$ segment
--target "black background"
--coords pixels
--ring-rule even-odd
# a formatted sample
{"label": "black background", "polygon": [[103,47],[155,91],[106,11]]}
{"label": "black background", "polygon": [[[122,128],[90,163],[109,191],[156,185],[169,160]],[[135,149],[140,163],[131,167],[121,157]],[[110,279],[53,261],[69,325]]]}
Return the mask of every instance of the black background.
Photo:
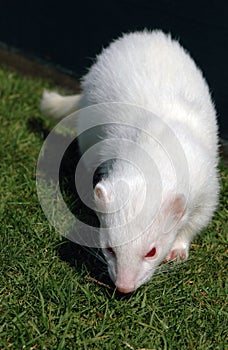
{"label": "black background", "polygon": [[228,76],[227,72],[228,56],[228,7],[226,1],[206,1],[202,0],[196,1],[164,0],[157,1],[149,0],[132,0],[90,1],[86,0],[76,1],[4,1],[0,1],[0,41],[21,51],[31,56],[36,56],[63,68],[67,70],[77,78],[81,77],[91,65],[96,55],[113,40],[125,32],[144,29],[162,29],[166,32],[170,32],[172,36],[180,40],[181,44],[186,48],[202,70],[209,84],[215,102],[219,117],[220,133],[222,137],[228,139]]}

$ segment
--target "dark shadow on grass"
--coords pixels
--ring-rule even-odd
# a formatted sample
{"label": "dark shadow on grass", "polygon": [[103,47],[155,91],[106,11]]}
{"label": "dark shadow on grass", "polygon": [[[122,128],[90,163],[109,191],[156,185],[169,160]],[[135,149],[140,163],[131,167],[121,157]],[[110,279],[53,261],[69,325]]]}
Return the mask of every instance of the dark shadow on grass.
{"label": "dark shadow on grass", "polygon": [[66,239],[64,239],[58,247],[58,254],[61,260],[67,262],[70,266],[75,268],[80,271],[85,269],[89,272],[89,276],[99,282],[104,284],[108,286],[112,289],[114,289],[113,285],[109,277],[106,265],[98,259],[95,255],[98,254],[102,254],[96,249],[89,248],[91,249],[86,248]]}
{"label": "dark shadow on grass", "polygon": [[[48,149],[44,148],[44,167],[42,167],[42,162],[41,160],[39,171],[46,169],[46,165],[48,162],[48,172],[44,172],[44,177],[46,184],[59,182],[60,189],[65,203],[72,214],[76,216],[81,221],[94,227],[99,227],[99,222],[97,217],[93,210],[87,207],[81,200],[77,192],[75,181],[75,173],[77,165],[80,159],[80,153],[77,138],[75,139],[69,144],[68,136],[56,133],[52,130],[54,137],[54,145],[56,146]],[[98,250],[85,248],[65,238],[56,249],[61,260],[66,261],[70,266],[75,268],[80,271],[86,268],[90,276],[102,283],[106,284],[112,288],[113,286],[108,274],[106,265],[103,263],[95,256]],[[32,118],[28,121],[27,128],[31,131],[44,139],[46,138],[50,131],[46,128],[43,119]],[[61,164],[58,174],[51,171],[56,166],[52,166],[54,160],[58,153],[62,151],[62,145],[68,145],[61,160]]]}
{"label": "dark shadow on grass", "polygon": [[46,138],[50,131],[45,125],[44,121],[40,118],[32,117],[27,122],[27,128],[33,133],[40,137],[44,140]]}
{"label": "dark shadow on grass", "polygon": [[[68,148],[65,153],[61,163],[60,174],[60,187],[65,200],[74,215],[85,223],[94,227],[99,227],[99,222],[97,217],[93,210],[87,207],[81,200],[77,192],[75,184],[75,175],[76,167],[80,158],[80,153],[77,140],[75,139]],[[89,273],[90,277],[113,288],[113,285],[108,275],[107,266],[96,257],[96,254],[103,255],[98,249],[84,247],[65,238],[63,242],[58,249],[58,253],[61,259],[67,262],[80,271],[86,267],[86,269]]]}

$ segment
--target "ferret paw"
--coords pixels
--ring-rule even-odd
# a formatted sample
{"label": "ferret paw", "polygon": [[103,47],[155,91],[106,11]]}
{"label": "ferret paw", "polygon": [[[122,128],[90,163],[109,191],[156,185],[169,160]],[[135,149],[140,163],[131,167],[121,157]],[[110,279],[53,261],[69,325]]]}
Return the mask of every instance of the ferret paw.
{"label": "ferret paw", "polygon": [[181,248],[175,248],[177,249],[172,249],[168,254],[165,259],[165,262],[172,261],[178,262],[185,261],[188,257],[188,253],[187,249]]}

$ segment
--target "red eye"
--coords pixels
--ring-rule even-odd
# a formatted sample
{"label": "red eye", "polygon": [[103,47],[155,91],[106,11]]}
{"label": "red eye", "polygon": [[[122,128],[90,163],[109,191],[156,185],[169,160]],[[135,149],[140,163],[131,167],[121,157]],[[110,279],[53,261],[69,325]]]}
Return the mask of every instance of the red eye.
{"label": "red eye", "polygon": [[145,258],[150,258],[155,256],[156,252],[156,247],[153,247],[145,256]]}
{"label": "red eye", "polygon": [[108,247],[106,248],[109,253],[113,255],[115,255],[115,254],[114,250],[110,247]]}

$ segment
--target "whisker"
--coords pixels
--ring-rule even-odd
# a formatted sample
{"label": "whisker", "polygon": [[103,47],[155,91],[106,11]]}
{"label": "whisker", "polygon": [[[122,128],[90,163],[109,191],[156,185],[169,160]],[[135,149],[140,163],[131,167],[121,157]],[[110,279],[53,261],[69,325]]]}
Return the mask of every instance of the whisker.
{"label": "whisker", "polygon": [[107,265],[107,263],[103,256],[102,256],[100,251],[99,249],[89,248],[84,246],[83,248],[90,254],[100,261],[105,265]]}

